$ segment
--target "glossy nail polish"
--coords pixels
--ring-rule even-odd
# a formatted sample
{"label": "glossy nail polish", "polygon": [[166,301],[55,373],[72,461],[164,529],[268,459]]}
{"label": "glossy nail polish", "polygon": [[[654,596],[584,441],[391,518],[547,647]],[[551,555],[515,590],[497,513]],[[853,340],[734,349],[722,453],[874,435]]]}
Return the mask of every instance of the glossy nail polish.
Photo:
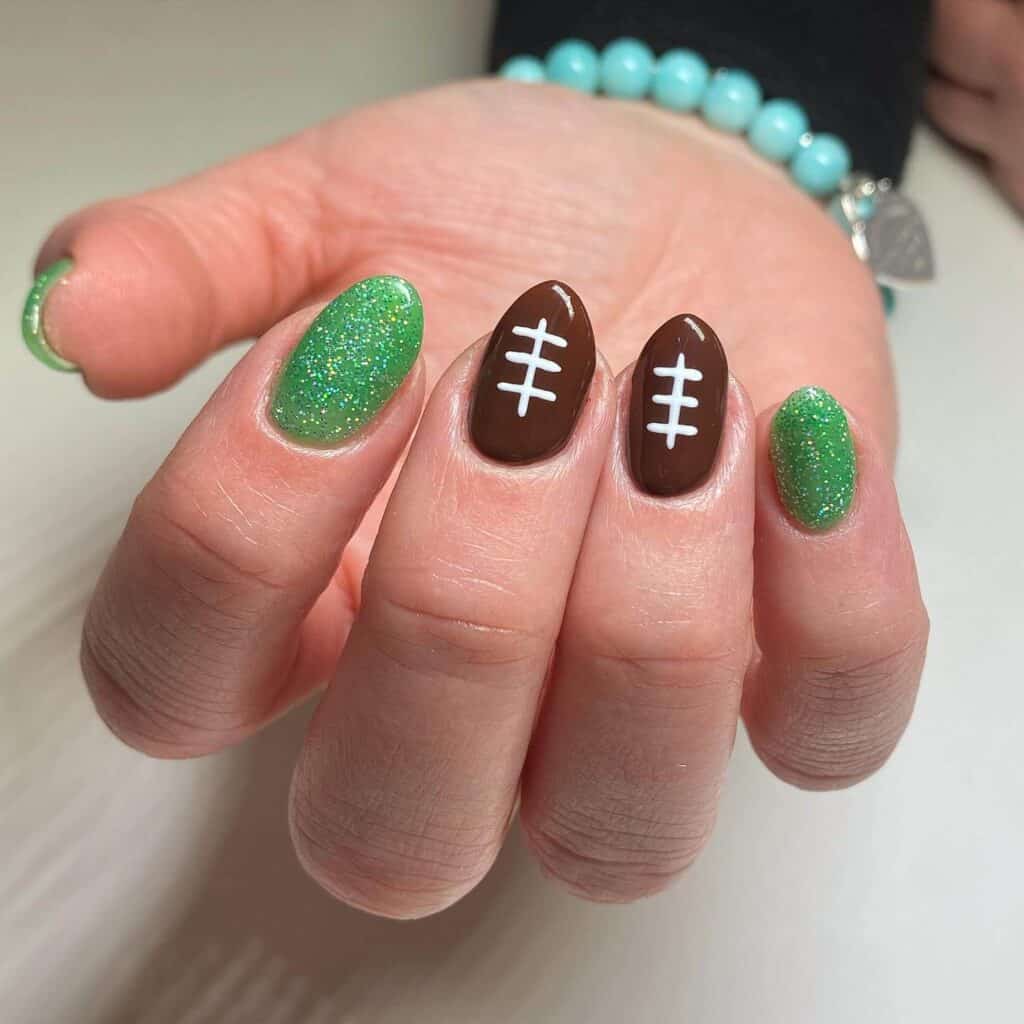
{"label": "glossy nail polish", "polygon": [[726,408],[728,365],[721,343],[709,325],[697,317],[687,313],[670,319],[649,339],[636,363],[632,377],[629,418],[629,465],[635,481],[642,491],[659,496],[676,496],[698,487],[711,473],[720,443]]}
{"label": "glossy nail polish", "polygon": [[378,276],[358,282],[326,306],[309,327],[284,366],[270,404],[269,416],[285,434],[308,445],[329,446],[344,441],[369,423],[395,393],[414,364],[420,349],[423,329],[423,309],[416,289],[406,280],[393,276]]}
{"label": "glossy nail polish", "polygon": [[504,463],[527,463],[553,455],[568,442],[583,405],[594,373],[596,358],[593,333],[588,315],[578,295],[568,286],[558,281],[548,281],[530,288],[513,303],[493,332],[480,364],[470,411],[470,435],[475,446],[485,455]]}
{"label": "glossy nail polish", "polygon": [[53,369],[66,372],[74,372],[78,370],[77,366],[56,353],[47,340],[43,327],[43,306],[50,291],[73,267],[71,259],[64,258],[56,262],[39,274],[32,285],[26,300],[22,317],[22,333],[25,344],[31,353],[45,365]]}
{"label": "glossy nail polish", "polygon": [[770,448],[777,486],[783,505],[795,520],[811,530],[825,530],[842,520],[849,510],[855,493],[857,470],[855,449],[844,410],[830,393],[819,387],[806,387],[795,391],[780,407],[772,420]]}

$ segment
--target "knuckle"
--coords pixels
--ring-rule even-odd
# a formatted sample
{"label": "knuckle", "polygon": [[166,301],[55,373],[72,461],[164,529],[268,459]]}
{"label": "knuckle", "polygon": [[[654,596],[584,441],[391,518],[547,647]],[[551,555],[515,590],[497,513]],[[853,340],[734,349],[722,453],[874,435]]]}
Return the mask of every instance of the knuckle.
{"label": "knuckle", "polygon": [[679,623],[651,624],[632,620],[626,617],[604,617],[588,625],[570,638],[574,651],[586,659],[610,665],[622,671],[639,686],[713,690],[739,685],[749,657],[747,631],[739,624],[710,616],[704,619]]}
{"label": "knuckle", "polygon": [[533,620],[527,609],[510,609],[506,604],[493,608],[448,581],[441,587],[397,584],[390,580],[388,588],[372,590],[365,605],[365,620],[380,647],[394,660],[419,672],[433,670],[446,673],[472,668],[476,677],[493,669],[502,677],[532,678],[529,672],[516,671],[534,665],[539,658],[546,659],[551,640],[544,628]]}
{"label": "knuckle", "polygon": [[140,498],[118,548],[91,601],[83,628],[80,662],[99,715],[120,740],[154,757],[186,757],[221,749],[249,735],[270,713],[277,691],[270,685],[257,697],[239,681],[245,675],[255,629],[263,619],[270,591],[257,587],[211,547],[182,534],[167,517],[156,523]]}
{"label": "knuckle", "polygon": [[[847,788],[877,772],[893,753],[911,716],[927,646],[928,628],[927,616],[923,615],[896,647],[824,663],[806,662],[793,670],[800,676],[798,697],[778,721],[752,729],[752,739],[760,757],[777,776],[801,788],[817,790]],[[785,679],[768,685],[785,687]]]}
{"label": "knuckle", "polygon": [[577,895],[598,902],[629,902],[661,891],[693,863],[703,848],[709,836],[714,815],[713,808],[703,811],[692,821],[682,823],[642,819],[633,814],[609,813],[591,814],[578,805],[532,810],[527,803],[523,810],[523,827],[528,845],[545,874],[556,879]]}
{"label": "knuckle", "polygon": [[308,574],[308,563],[298,554],[285,558],[261,537],[262,543],[253,543],[252,524],[239,503],[224,489],[220,490],[223,505],[202,499],[189,478],[167,465],[159,478],[147,487],[136,502],[126,530],[135,540],[159,574],[204,609],[234,623],[245,623],[260,615],[268,602],[280,594],[298,588]]}
{"label": "knuckle", "polygon": [[112,640],[110,632],[96,627],[94,616],[91,611],[83,629],[80,659],[83,675],[99,716],[115,736],[127,745],[150,756],[160,758],[186,758],[220,749],[238,738],[235,730],[220,723],[221,716],[188,695],[182,695],[180,685],[160,669],[160,663],[132,650],[133,645]]}
{"label": "knuckle", "polygon": [[425,820],[419,828],[382,819],[377,812],[332,794],[329,799],[321,792],[298,781],[293,788],[290,818],[293,845],[303,869],[324,889],[346,904],[383,917],[406,919],[424,917],[447,908],[472,889],[487,873],[500,847],[501,837],[490,825],[479,829],[447,828]]}
{"label": "knuckle", "polygon": [[897,647],[888,647],[880,651],[868,651],[836,661],[827,659],[820,663],[809,661],[804,663],[808,702],[825,714],[854,718],[867,717],[876,713],[880,704],[888,705],[901,689],[910,688],[920,672],[925,653],[927,633],[917,633],[904,639]]}
{"label": "knuckle", "polygon": [[[176,293],[175,297],[194,293],[210,297],[209,287],[205,285],[208,269],[203,259],[203,249],[189,236],[187,219],[172,214],[173,205],[154,200],[152,193],[135,196],[106,200],[91,207],[85,212],[82,228],[82,244],[86,247],[132,253],[145,260],[160,260],[162,265],[176,267],[175,281],[179,279],[192,287]],[[186,337],[208,339],[214,326],[213,302],[187,302],[181,329]],[[169,308],[181,316],[183,308],[180,302],[170,304]]]}

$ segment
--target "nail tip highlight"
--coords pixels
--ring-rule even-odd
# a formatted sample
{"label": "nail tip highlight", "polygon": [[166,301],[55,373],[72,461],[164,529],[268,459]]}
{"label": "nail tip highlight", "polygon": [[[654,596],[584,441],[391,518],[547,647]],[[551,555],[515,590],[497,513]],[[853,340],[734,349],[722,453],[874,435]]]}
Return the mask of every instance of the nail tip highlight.
{"label": "nail tip highlight", "polygon": [[47,340],[43,326],[43,312],[46,300],[50,292],[73,268],[73,260],[65,257],[52,264],[36,277],[27,295],[22,314],[22,337],[29,352],[40,362],[49,368],[61,372],[76,373],[80,370],[77,365],[59,355]]}

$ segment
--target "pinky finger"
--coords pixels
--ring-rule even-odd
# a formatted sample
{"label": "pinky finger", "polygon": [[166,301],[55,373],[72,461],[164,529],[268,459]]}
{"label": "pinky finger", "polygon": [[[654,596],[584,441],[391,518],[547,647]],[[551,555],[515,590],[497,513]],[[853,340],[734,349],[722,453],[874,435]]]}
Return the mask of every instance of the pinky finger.
{"label": "pinky finger", "polygon": [[928,619],[920,594],[912,550],[904,528],[890,472],[882,453],[863,429],[848,423],[839,403],[820,388],[805,388],[788,398],[769,424],[770,412],[760,419],[755,554],[755,624],[760,657],[744,689],[744,716],[753,746],[778,777],[808,789],[837,788],[855,783],[878,769],[896,746],[913,709],[928,636]]}
{"label": "pinky finger", "polygon": [[956,142],[970,149],[989,154],[995,142],[994,113],[992,99],[985,94],[977,92],[932,76],[925,94],[925,107],[928,114],[940,130]]}

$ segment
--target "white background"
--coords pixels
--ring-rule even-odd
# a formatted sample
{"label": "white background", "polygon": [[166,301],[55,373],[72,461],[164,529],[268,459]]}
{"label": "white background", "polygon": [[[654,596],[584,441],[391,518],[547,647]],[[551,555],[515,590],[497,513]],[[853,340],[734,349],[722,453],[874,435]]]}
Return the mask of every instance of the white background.
{"label": "white background", "polygon": [[1023,531],[1024,230],[979,172],[924,130],[917,141],[906,186],[931,218],[942,285],[903,300],[891,329],[905,415],[898,481],[934,623],[933,641],[917,717],[897,754],[878,777],[848,793],[813,795],[786,788],[763,770],[740,738],[716,834],[700,862],[669,894],[633,907],[606,908],[579,903],[543,881],[514,838],[485,884],[439,918],[404,925],[372,919],[335,904],[302,875],[289,849],[284,818],[287,780],[304,722],[302,711],[238,750],[197,763],[155,763],[118,746],[91,713],[76,667],[77,631],[91,585],[137,491],[238,353],[225,353],[164,396],[114,405],[90,397],[75,378],[48,373],[22,352],[16,327],[35,247],[57,216],[93,199],[154,185],[266,142],[365,99],[474,72],[483,66],[490,10],[471,0],[337,2],[59,0],[5,6],[0,42],[0,307],[7,342],[0,347],[0,950],[0,1019],[6,1024],[237,1024],[241,1022],[691,1022],[695,1024],[1019,1021],[1024,943],[1024,784],[1020,764],[1024,685],[1021,669]]}

